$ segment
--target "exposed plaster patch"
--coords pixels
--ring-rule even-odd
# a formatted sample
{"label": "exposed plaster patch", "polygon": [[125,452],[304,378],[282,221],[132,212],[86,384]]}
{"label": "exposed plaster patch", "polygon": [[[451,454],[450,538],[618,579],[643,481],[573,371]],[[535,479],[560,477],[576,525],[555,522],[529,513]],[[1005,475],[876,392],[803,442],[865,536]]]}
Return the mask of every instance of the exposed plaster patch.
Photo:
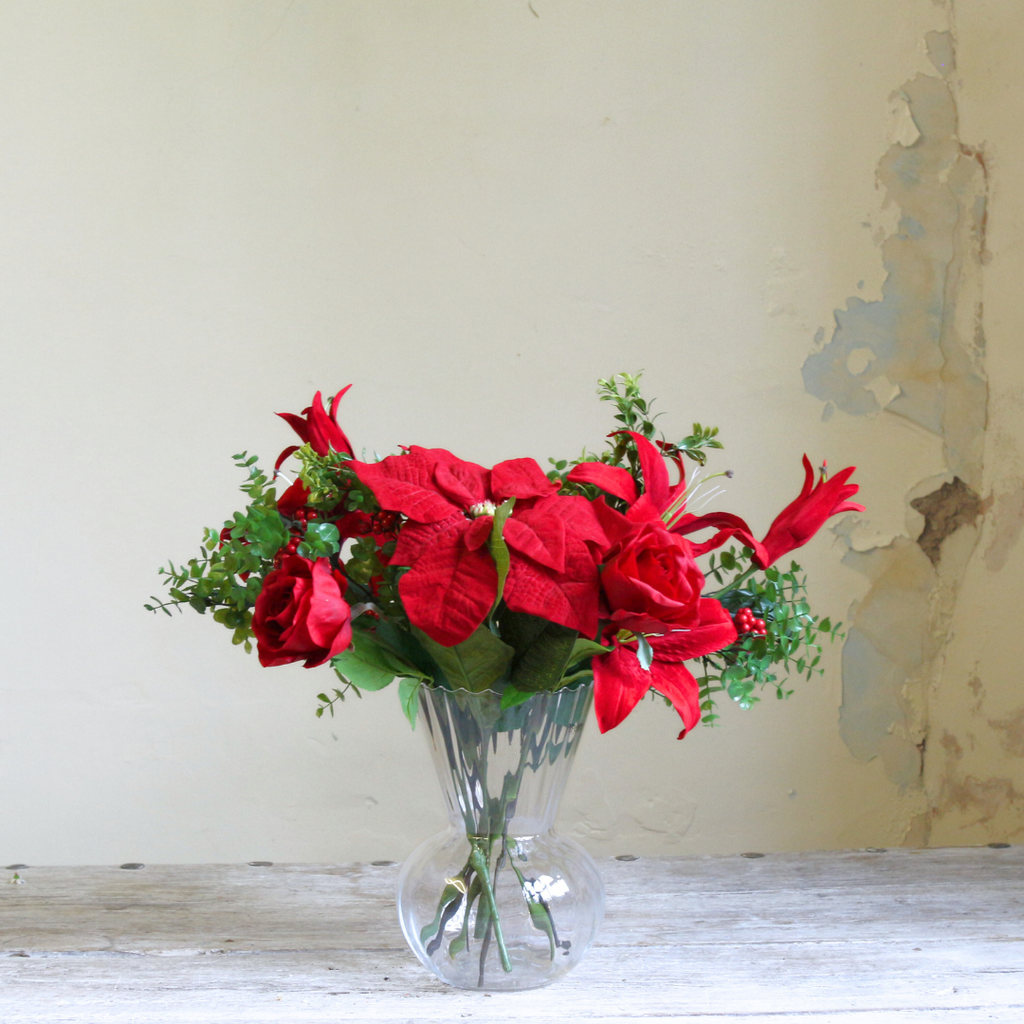
{"label": "exposed plaster patch", "polygon": [[1003,840],[1024,833],[1024,793],[1019,792],[1012,778],[1000,775],[982,777],[966,768],[976,762],[977,742],[974,730],[965,727],[973,722],[982,727],[985,721],[990,728],[1003,733],[1000,743],[1008,756],[1024,758],[1024,706],[998,719],[982,718],[981,713],[986,694],[982,680],[975,669],[966,681],[965,688],[975,695],[957,735],[944,728],[939,743],[943,757],[928,765],[928,774],[933,779],[930,822],[949,821],[959,831],[975,830],[969,841]]}
{"label": "exposed plaster patch", "polygon": [[929,58],[936,69],[947,78],[954,73],[956,69],[955,48],[953,36],[949,31],[929,31],[925,36],[926,47]]}
{"label": "exposed plaster patch", "polygon": [[976,672],[967,680],[967,685],[975,697],[975,702],[972,709],[975,712],[979,712],[986,695],[985,689],[980,678]]}
{"label": "exposed plaster patch", "polygon": [[983,559],[987,569],[995,573],[1002,569],[1012,548],[1017,542],[1024,527],[1024,481],[1013,489],[995,496],[992,523],[993,536],[984,553]]}
{"label": "exposed plaster patch", "polygon": [[[827,342],[819,332],[803,369],[806,390],[825,402],[823,421],[839,410],[851,416],[896,415],[941,438],[945,473],[911,486],[907,501],[908,532],[921,532],[918,544],[906,537],[872,539],[870,527],[846,520],[834,529],[850,548],[843,561],[867,575],[871,588],[853,612],[853,622],[843,652],[843,700],[839,728],[851,753],[860,760],[882,759],[888,776],[901,787],[923,791],[928,744],[928,693],[940,673],[957,593],[978,538],[977,529],[959,531],[955,542],[942,543],[963,525],[974,524],[987,505],[979,499],[988,396],[982,365],[985,344],[980,293],[988,188],[984,155],[959,140],[955,99],[950,82],[955,69],[955,40],[950,32],[930,32],[925,40],[929,57],[942,78],[919,74],[893,93],[889,113],[889,147],[877,170],[886,198],[876,234],[886,274],[880,299],[869,301],[854,295],[836,313],[836,328]],[[992,801],[1014,795],[1008,781],[951,775],[963,752],[958,740],[946,732],[932,756],[947,758],[942,791],[928,814],[910,814],[905,843],[927,844],[931,823],[941,806],[970,808],[976,820],[986,819]],[[1024,524],[1024,486],[1020,497],[1004,501],[1008,523],[989,549],[1000,564]]]}
{"label": "exposed plaster patch", "polygon": [[924,733],[920,709],[910,692],[920,683],[935,650],[930,617],[930,602],[935,583],[935,571],[924,553],[907,537],[897,537],[888,545],[861,552],[850,549],[842,561],[866,575],[873,585],[855,610],[842,655],[843,701],[840,711],[840,733],[854,757],[864,761],[881,758],[891,779],[903,788],[920,784]]}
{"label": "exposed plaster patch", "polygon": [[916,541],[934,566],[940,562],[942,541],[963,525],[973,525],[981,512],[981,499],[958,476],[950,483],[945,483],[937,490],[925,496],[911,500],[910,505],[925,517],[924,529]]}
{"label": "exposed plaster patch", "polygon": [[[893,94],[889,114],[889,147],[876,169],[890,225],[875,231],[886,275],[879,300],[866,301],[855,294],[837,311],[831,340],[815,337],[816,349],[802,366],[806,390],[826,403],[823,420],[838,410],[856,416],[899,415],[942,440],[945,471],[937,480],[921,481],[907,494],[909,527],[922,532],[918,543],[902,535],[866,550],[870,532],[848,525],[835,531],[851,547],[843,561],[867,575],[872,587],[856,609],[843,653],[843,699],[839,729],[850,751],[862,761],[880,757],[890,778],[904,789],[923,787],[924,761],[928,755],[927,696],[938,675],[960,584],[979,532],[964,531],[943,547],[943,540],[986,510],[979,498],[988,394],[981,364],[984,348],[980,283],[988,186],[983,154],[960,143],[955,97],[949,80],[955,69],[955,40],[950,32],[930,32],[924,39],[930,60],[944,78],[919,73]],[[926,842],[933,813],[911,819],[906,842]],[[999,784],[960,780],[957,800],[996,791]]]}
{"label": "exposed plaster patch", "polygon": [[[1006,810],[1013,810],[1019,818],[1024,810],[1024,794],[1017,792],[1012,779],[1004,777],[978,779],[971,775],[957,777],[954,772],[947,770],[940,790],[938,803],[933,812],[933,817],[940,818],[956,810],[966,819],[960,827],[964,829],[993,822],[997,817],[1004,818]],[[1008,837],[1024,833],[1024,823],[1009,831],[999,833]]]}
{"label": "exposed plaster patch", "polygon": [[1001,719],[988,719],[988,724],[993,728],[1004,733],[1001,744],[1006,753],[1011,756],[1024,758],[1024,706]]}

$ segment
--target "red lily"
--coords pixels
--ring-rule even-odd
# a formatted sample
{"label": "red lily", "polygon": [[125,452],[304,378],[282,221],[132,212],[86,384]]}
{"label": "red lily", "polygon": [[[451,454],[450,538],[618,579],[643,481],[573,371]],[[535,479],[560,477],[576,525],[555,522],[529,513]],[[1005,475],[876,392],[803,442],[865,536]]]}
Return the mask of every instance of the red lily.
{"label": "red lily", "polygon": [[488,469],[460,459],[445,450],[411,446],[406,453],[374,463],[352,462],[352,468],[359,480],[371,490],[382,509],[406,515],[390,565],[411,566],[399,581],[399,592],[411,622],[441,644],[451,646],[463,641],[483,622],[497,595],[497,568],[488,546],[496,507],[509,498],[517,500],[502,533],[512,559],[503,595],[510,609],[537,615],[593,636],[597,630],[597,554],[608,542],[588,500],[557,496],[557,489],[533,459],[511,459]]}
{"label": "red lily", "polygon": [[627,470],[598,463],[583,463],[570,470],[568,480],[592,484],[629,503],[626,518],[634,522],[661,519],[672,532],[685,536],[710,527],[718,530],[709,540],[692,545],[694,557],[716,549],[734,537],[753,551],[752,560],[759,568],[767,568],[783,555],[807,543],[831,516],[849,511],[864,511],[864,506],[847,500],[859,491],[858,485],[846,483],[856,467],[847,467],[826,481],[824,466],[818,482],[812,489],[814,473],[809,460],[804,454],[805,481],[801,494],[777,516],[763,540],[757,541],[745,520],[729,513],[718,512],[696,517],[685,512],[685,482],[681,461],[676,457],[682,479],[675,487],[670,487],[668,472],[661,455],[653,445],[639,433],[627,432],[637,441],[645,492],[638,497],[635,481]]}
{"label": "red lily", "polygon": [[858,485],[846,483],[856,467],[848,467],[826,480],[826,467],[822,467],[818,483],[812,488],[814,473],[809,459],[804,455],[805,482],[800,495],[777,516],[762,542],[769,560],[761,567],[765,568],[784,554],[807,543],[830,516],[849,511],[866,511],[864,506],[848,500],[859,491]]}
{"label": "red lily", "polygon": [[680,739],[700,721],[698,683],[683,662],[728,647],[737,637],[736,628],[728,612],[714,599],[702,598],[699,603],[699,623],[690,629],[673,631],[646,637],[655,655],[649,671],[640,665],[637,655],[637,642],[618,643],[611,653],[594,658],[592,664],[595,683],[595,711],[601,733],[606,732],[621,723],[651,687],[670,699],[683,721],[684,728],[679,735]]}
{"label": "red lily", "polygon": [[[329,414],[323,407],[321,392],[317,392],[310,407],[305,408],[301,416],[289,413],[277,413],[289,423],[304,443],[308,443],[319,456],[327,455],[330,449],[355,457],[352,446],[337,422],[337,418],[340,400],[352,385],[348,385],[336,394],[330,403]],[[293,445],[284,449],[275,463],[275,473],[289,456],[297,450],[299,446]]]}
{"label": "red lily", "polygon": [[703,517],[684,516],[676,528],[677,533],[686,534],[711,526],[719,530],[710,540],[694,548],[697,553],[711,551],[735,536],[753,551],[752,561],[760,568],[767,568],[785,554],[807,543],[831,516],[850,511],[865,511],[865,506],[848,500],[859,491],[858,485],[846,483],[857,467],[848,467],[828,479],[824,465],[816,486],[812,467],[806,453],[803,457],[805,481],[800,494],[776,517],[762,541],[755,541],[748,525],[741,519],[726,513],[713,513]]}

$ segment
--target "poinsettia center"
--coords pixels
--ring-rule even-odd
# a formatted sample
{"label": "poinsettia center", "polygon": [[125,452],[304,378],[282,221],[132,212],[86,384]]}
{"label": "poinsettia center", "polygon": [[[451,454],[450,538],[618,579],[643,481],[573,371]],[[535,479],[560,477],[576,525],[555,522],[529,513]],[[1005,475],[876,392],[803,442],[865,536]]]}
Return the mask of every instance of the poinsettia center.
{"label": "poinsettia center", "polygon": [[474,519],[484,516],[494,516],[496,509],[496,505],[490,501],[486,500],[472,505],[468,511],[469,517]]}

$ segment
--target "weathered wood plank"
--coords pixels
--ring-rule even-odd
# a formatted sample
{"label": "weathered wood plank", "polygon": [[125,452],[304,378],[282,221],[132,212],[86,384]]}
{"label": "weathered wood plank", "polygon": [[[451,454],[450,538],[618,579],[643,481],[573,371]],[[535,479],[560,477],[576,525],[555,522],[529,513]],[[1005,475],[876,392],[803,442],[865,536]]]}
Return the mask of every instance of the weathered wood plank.
{"label": "weathered wood plank", "polygon": [[111,1021],[153,1024],[164,1021],[271,1022],[554,1019],[564,1016],[591,1022],[671,1019],[762,1024],[792,1021],[925,1022],[1024,1021],[1024,847],[1003,849],[821,853],[764,857],[668,858],[601,862],[608,891],[608,916],[597,946],[575,972],[550,990],[502,996],[451,990],[423,970],[404,946],[392,903],[396,866],[235,866],[25,869],[25,884],[0,889],[0,1012],[4,1024]]}

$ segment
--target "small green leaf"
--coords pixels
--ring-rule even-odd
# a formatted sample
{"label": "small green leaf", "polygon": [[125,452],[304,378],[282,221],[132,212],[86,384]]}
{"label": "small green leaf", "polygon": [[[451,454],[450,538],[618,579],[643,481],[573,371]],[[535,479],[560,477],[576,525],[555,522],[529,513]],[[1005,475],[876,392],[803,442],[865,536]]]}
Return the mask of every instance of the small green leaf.
{"label": "small green leaf", "polygon": [[569,664],[573,665],[582,658],[586,656],[598,656],[610,653],[614,649],[609,647],[605,647],[600,644],[579,636],[575,642],[569,660]]}
{"label": "small green leaf", "polygon": [[399,697],[402,708],[413,730],[415,728],[419,703],[419,691],[423,682],[421,679],[403,678],[399,685]]}
{"label": "small green leaf", "polygon": [[515,503],[515,497],[508,499],[496,508],[493,517],[493,523],[488,545],[496,566],[498,575],[496,596],[490,612],[490,616],[494,615],[502,598],[505,583],[510,565],[510,554],[506,543],[503,538],[504,525],[511,514]]}
{"label": "small green leaf", "polygon": [[510,684],[503,690],[501,701],[501,710],[505,710],[523,703],[532,697],[535,693],[528,691],[521,690]]}

